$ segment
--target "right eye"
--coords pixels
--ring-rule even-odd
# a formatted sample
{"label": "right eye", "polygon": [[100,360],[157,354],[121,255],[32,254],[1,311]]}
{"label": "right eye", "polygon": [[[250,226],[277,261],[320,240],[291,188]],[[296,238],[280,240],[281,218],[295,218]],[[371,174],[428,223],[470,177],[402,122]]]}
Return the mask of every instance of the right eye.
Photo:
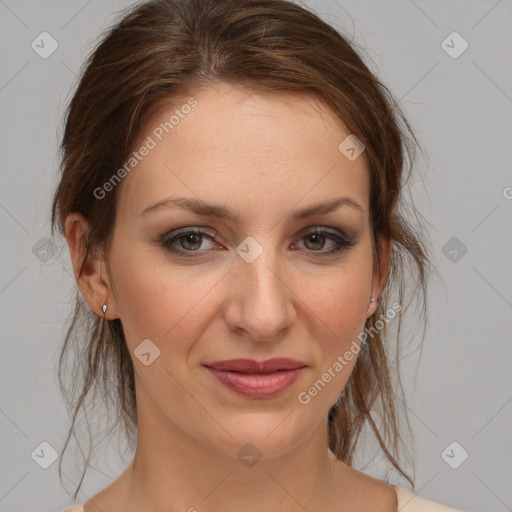
{"label": "right eye", "polygon": [[[205,251],[199,251],[202,245],[205,237],[213,242],[213,235],[201,229],[184,228],[170,233],[161,238],[159,242],[167,251],[175,254],[184,255],[187,257],[194,257],[198,256],[186,253],[200,252],[201,254]],[[179,248],[174,247],[178,244]]]}

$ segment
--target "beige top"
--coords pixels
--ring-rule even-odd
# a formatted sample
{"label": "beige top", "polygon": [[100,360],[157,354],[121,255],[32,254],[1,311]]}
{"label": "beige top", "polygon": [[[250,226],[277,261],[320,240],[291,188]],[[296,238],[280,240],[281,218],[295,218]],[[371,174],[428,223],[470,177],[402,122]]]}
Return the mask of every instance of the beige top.
{"label": "beige top", "polygon": [[[399,487],[395,487],[397,493],[398,503],[398,508],[397,512],[461,512],[463,511],[446,506],[414,494],[410,491]],[[66,509],[64,512],[84,512],[83,505],[77,505]]]}

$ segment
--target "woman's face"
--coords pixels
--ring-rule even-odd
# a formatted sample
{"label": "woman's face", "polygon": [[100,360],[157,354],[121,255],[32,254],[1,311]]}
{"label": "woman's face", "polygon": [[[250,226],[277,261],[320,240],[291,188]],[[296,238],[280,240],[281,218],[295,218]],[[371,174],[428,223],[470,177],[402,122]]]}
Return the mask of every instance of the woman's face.
{"label": "woman's face", "polygon": [[[206,446],[233,457],[249,441],[266,457],[277,456],[299,445],[324,428],[328,411],[343,389],[356,362],[358,339],[366,320],[375,310],[369,299],[378,296],[380,289],[372,252],[369,219],[369,176],[364,152],[352,162],[337,148],[348,135],[339,119],[324,106],[305,96],[259,94],[220,84],[193,95],[197,103],[184,101],[156,113],[146,125],[135,148],[150,147],[120,184],[116,221],[108,263],[111,290],[108,297],[108,318],[120,318],[135,367],[139,420],[162,435],[162,428],[185,435]],[[206,367],[213,362],[241,358],[259,361],[289,357],[303,364],[302,370],[275,373],[273,385],[268,375],[214,372]],[[312,216],[297,214],[321,203],[329,204],[343,197],[348,199],[335,208],[315,211]],[[316,393],[307,391],[330,369],[330,377]],[[350,349],[355,356],[340,367],[335,364]],[[179,198],[183,201],[149,208],[160,201]],[[198,212],[212,203],[217,207],[208,214]],[[233,388],[223,384],[219,378],[234,381]],[[229,211],[233,218],[215,216]]]}

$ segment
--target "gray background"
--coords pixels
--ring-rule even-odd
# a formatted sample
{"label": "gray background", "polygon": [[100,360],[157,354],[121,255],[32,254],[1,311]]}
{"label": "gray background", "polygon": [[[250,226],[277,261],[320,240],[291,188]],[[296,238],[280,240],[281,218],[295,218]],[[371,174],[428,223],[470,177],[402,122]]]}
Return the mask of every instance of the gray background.
{"label": "gray background", "polygon": [[[429,221],[438,275],[432,275],[429,306],[429,327],[419,365],[414,355],[403,361],[404,382],[414,440],[416,493],[466,511],[512,511],[512,441],[511,331],[512,325],[511,233],[512,189],[511,159],[512,111],[511,33],[512,1],[488,1],[309,1],[305,3],[366,49],[370,66],[394,92],[429,156],[418,162],[419,177],[414,187],[414,202]],[[56,357],[64,335],[63,327],[75,286],[66,245],[60,245],[48,262],[35,247],[49,235],[50,196],[57,179],[57,147],[62,131],[62,114],[81,64],[94,45],[98,34],[112,22],[116,11],[131,4],[127,1],[73,1],[0,0],[0,54],[1,167],[0,218],[2,233],[0,277],[0,309],[2,318],[0,419],[2,450],[0,505],[2,511],[57,511],[73,503],[57,479],[57,461],[45,470],[35,463],[30,454],[45,440],[59,452],[69,423],[55,374]],[[110,454],[89,471],[78,498],[81,503],[115,479],[127,464]],[[44,60],[31,47],[31,43],[45,30],[59,43],[56,51]],[[455,30],[470,44],[459,58],[452,58],[440,44]],[[458,443],[450,457],[456,461],[466,449],[470,457],[455,470],[440,455],[454,441]],[[376,464],[364,471],[379,476],[383,470]],[[408,485],[392,473],[391,483]],[[462,243],[468,250],[461,258]],[[460,40],[450,44],[457,50]]]}

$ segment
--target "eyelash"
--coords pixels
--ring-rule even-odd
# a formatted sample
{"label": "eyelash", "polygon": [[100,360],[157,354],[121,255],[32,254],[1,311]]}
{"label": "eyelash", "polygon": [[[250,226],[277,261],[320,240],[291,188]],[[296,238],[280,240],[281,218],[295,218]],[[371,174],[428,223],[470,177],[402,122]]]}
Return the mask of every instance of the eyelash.
{"label": "eyelash", "polygon": [[[337,245],[335,248],[327,251],[308,251],[311,256],[323,258],[331,257],[340,251],[345,250],[355,245],[355,243],[347,238],[336,234],[330,231],[316,229],[304,234],[300,240],[315,235],[320,235],[324,236],[328,239],[334,241]],[[168,252],[182,256],[188,253],[200,253],[200,250],[193,251],[187,250],[178,250],[171,247],[172,243],[191,234],[204,236],[213,241],[213,235],[200,229],[187,228],[178,231],[172,232],[158,240],[159,244]],[[201,256],[186,255],[187,258],[195,258]]]}

